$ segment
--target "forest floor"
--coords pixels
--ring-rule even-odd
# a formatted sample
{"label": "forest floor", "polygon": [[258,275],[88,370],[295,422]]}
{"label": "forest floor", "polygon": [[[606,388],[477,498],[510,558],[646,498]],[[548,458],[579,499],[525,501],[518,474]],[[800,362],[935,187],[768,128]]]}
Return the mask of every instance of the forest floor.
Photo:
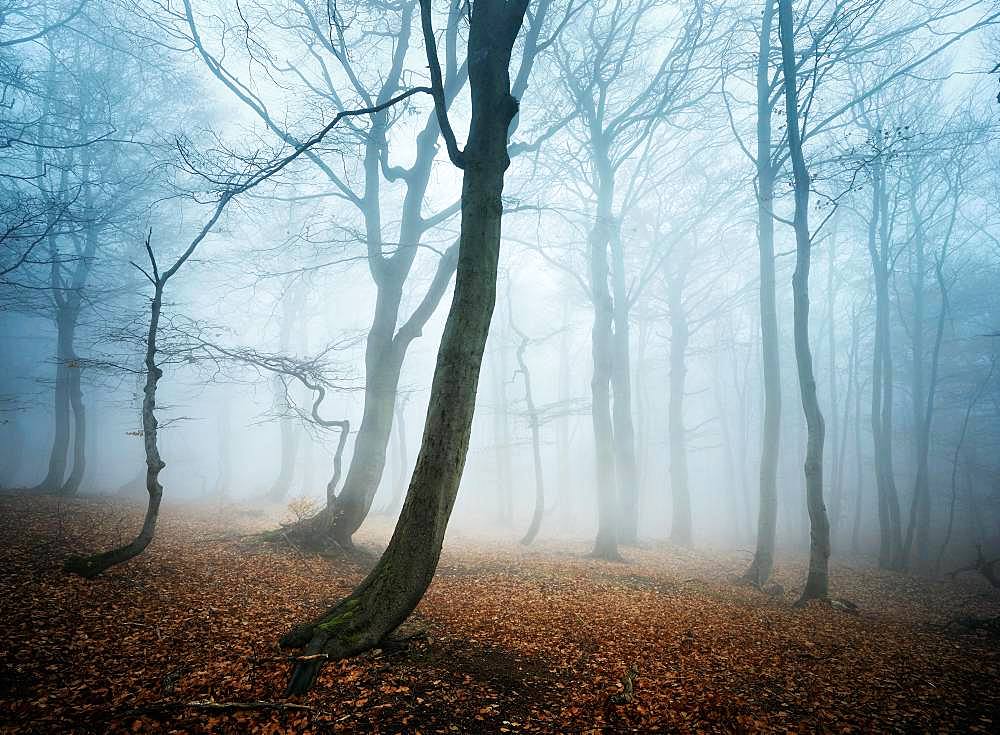
{"label": "forest floor", "polygon": [[[973,573],[950,582],[885,573],[864,565],[833,564],[833,594],[859,606],[856,614],[820,602],[794,610],[794,589],[803,577],[803,560],[781,558],[776,578],[785,591],[770,595],[732,583],[747,561],[744,554],[697,553],[664,546],[625,550],[625,564],[588,561],[583,542],[519,547],[515,543],[480,546],[449,537],[437,576],[414,616],[413,629],[425,632],[400,648],[388,648],[325,666],[312,693],[293,702],[282,697],[289,661],[275,641],[290,625],[315,615],[362,578],[367,561],[318,557],[256,543],[240,536],[273,523],[232,508],[165,504],[157,539],[142,557],[91,582],[69,576],[59,567],[66,555],[126,540],[140,524],[142,507],[110,499],[70,499],[3,494],[0,502],[0,732],[397,732],[416,733],[825,731],[830,732],[998,731],[1000,720],[1000,638],[996,630],[971,630],[955,620],[1000,615],[1000,596]],[[362,543],[378,548],[392,528],[383,518],[359,535]]]}

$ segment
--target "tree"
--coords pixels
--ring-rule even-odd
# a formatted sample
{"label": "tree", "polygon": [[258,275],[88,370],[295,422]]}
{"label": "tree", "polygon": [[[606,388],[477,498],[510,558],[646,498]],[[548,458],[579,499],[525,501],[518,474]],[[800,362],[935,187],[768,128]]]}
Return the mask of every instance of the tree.
{"label": "tree", "polygon": [[[709,40],[716,16],[699,0],[688,10],[652,74],[634,63],[643,53],[658,54],[662,35],[648,32],[646,25],[664,8],[660,0],[636,0],[629,2],[594,2],[587,10],[575,44],[561,43],[558,61],[576,125],[570,128],[578,149],[570,159],[576,164],[573,173],[584,178],[593,210],[588,236],[588,292],[593,305],[591,394],[598,498],[598,530],[593,552],[596,558],[618,559],[618,542],[633,546],[637,541],[639,475],[636,460],[631,400],[630,311],[635,295],[629,293],[622,219],[636,200],[634,185],[620,182],[629,171],[636,158],[649,154],[651,141],[666,122],[675,122],[707,93],[698,61]],[[677,538],[678,543],[690,543],[690,538]]]}
{"label": "tree", "polygon": [[[65,562],[66,570],[88,578],[95,577],[107,569],[141,554],[153,540],[163,489],[157,477],[165,465],[160,455],[157,440],[158,425],[155,413],[157,388],[163,372],[156,362],[158,332],[163,303],[163,293],[168,282],[192,256],[219,221],[232,201],[275,176],[323,140],[342,120],[358,116],[375,114],[417,93],[428,92],[427,88],[419,87],[404,92],[373,107],[338,112],[331,121],[317,133],[285,155],[261,165],[251,155],[249,163],[237,158],[238,171],[204,176],[210,180],[216,180],[221,190],[212,214],[174,262],[161,272],[150,241],[152,233],[147,236],[145,248],[149,263],[149,272],[136,265],[153,287],[145,345],[144,365],[146,375],[142,408],[143,437],[146,460],[146,488],[148,496],[147,509],[143,524],[137,536],[126,545],[90,556],[72,556]],[[342,429],[342,441],[347,429],[345,425]]]}
{"label": "tree", "polygon": [[794,226],[796,242],[796,261],[793,279],[794,309],[793,313],[795,354],[801,400],[807,426],[807,446],[804,470],[806,481],[807,504],[810,522],[810,553],[808,575],[799,602],[826,597],[828,593],[828,560],[830,553],[830,529],[823,497],[823,451],[825,427],[817,397],[809,335],[809,277],[812,237],[809,221],[810,180],[803,153],[799,119],[798,80],[794,42],[792,0],[778,0],[779,35],[781,46],[788,143],[794,178]]}
{"label": "tree", "polygon": [[281,641],[286,647],[305,648],[305,655],[294,663],[287,693],[302,694],[312,686],[324,659],[349,657],[376,645],[402,623],[417,605],[434,574],[467,453],[480,370],[495,302],[501,226],[504,174],[510,163],[508,144],[510,126],[519,108],[513,94],[509,67],[513,50],[530,0],[476,0],[471,7],[468,42],[469,76],[472,110],[466,146],[461,150],[451,126],[433,27],[430,0],[420,0],[421,20],[437,117],[452,163],[463,171],[459,252],[453,299],[440,344],[420,450],[396,528],[381,559],[357,588],[316,620],[291,630]]}

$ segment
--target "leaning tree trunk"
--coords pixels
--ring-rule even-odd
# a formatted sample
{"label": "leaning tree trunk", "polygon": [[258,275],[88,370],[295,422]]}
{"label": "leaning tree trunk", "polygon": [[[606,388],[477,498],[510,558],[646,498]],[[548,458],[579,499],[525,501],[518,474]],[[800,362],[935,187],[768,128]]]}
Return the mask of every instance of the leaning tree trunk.
{"label": "leaning tree trunk", "polygon": [[[526,10],[527,0],[508,2],[481,0],[473,5],[468,38],[472,108],[467,148],[460,154],[453,138],[449,139],[449,154],[464,167],[460,242],[454,295],[440,344],[420,451],[396,529],[378,564],[352,593],[313,623],[296,628],[281,640],[286,647],[306,647],[306,656],[295,663],[288,687],[289,694],[302,694],[312,686],[323,658],[344,658],[375,646],[405,620],[421,599],[434,574],[468,450],[482,359],[496,298],[496,281],[501,229],[503,180],[508,165],[507,134],[518,105],[510,93],[509,67],[511,51]],[[428,0],[420,0],[424,30],[435,88],[435,104],[441,118],[447,122]]]}
{"label": "leaning tree trunk", "polygon": [[668,403],[668,420],[670,467],[669,471],[671,486],[673,512],[670,538],[673,543],[687,547],[692,545],[692,518],[687,459],[686,436],[684,421],[684,396],[686,389],[686,354],[690,333],[683,301],[683,274],[672,274],[669,279],[668,296],[671,334],[670,345],[670,391]]}
{"label": "leaning tree trunk", "polygon": [[807,427],[807,439],[804,469],[810,530],[810,555],[808,575],[799,602],[826,597],[828,593],[828,560],[830,552],[830,528],[823,497],[823,451],[825,427],[817,396],[809,337],[809,277],[811,245],[808,216],[810,181],[803,154],[799,125],[797,77],[793,35],[793,21],[791,0],[778,0],[779,23],[789,152],[792,163],[794,182],[794,226],[796,242],[796,263],[793,278],[793,310],[794,342],[801,400]]}
{"label": "leaning tree trunk", "polygon": [[772,161],[771,138],[770,40],[773,23],[773,0],[766,0],[763,11],[756,76],[757,110],[757,229],[760,281],[759,291],[760,305],[761,350],[764,397],[759,478],[759,497],[758,522],[755,553],[750,565],[741,577],[743,581],[759,586],[767,582],[773,572],[777,519],[777,479],[781,421],[781,388],[779,342],[776,300],[776,270],[775,266],[773,206],[775,173]]}
{"label": "leaning tree trunk", "polygon": [[151,305],[149,329],[147,335],[145,359],[146,379],[143,391],[142,417],[144,445],[146,457],[146,487],[148,494],[148,504],[142,528],[136,538],[127,545],[90,556],[69,557],[64,566],[65,570],[89,578],[95,577],[111,567],[129,560],[143,552],[153,539],[155,531],[163,489],[158,480],[159,473],[165,465],[160,456],[157,443],[157,421],[155,414],[157,384],[163,373],[155,361],[157,332],[162,304],[163,282],[157,279]]}

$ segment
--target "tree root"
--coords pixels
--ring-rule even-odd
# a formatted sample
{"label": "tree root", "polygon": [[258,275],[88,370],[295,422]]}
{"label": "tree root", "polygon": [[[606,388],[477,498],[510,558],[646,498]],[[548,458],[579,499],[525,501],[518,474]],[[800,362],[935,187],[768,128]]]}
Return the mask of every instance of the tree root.
{"label": "tree root", "polygon": [[977,557],[975,561],[966,566],[953,571],[948,575],[953,580],[958,574],[970,571],[975,571],[979,573],[989,582],[992,587],[1000,589],[1000,577],[998,577],[995,567],[996,564],[1000,563],[1000,557],[989,561],[985,558],[982,552],[982,546],[977,544],[976,548],[977,552]]}

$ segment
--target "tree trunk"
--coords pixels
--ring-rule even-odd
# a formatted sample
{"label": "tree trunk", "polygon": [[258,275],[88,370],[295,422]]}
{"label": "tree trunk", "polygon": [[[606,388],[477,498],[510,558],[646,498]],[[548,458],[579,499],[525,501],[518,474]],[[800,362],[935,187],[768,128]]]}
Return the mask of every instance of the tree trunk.
{"label": "tree trunk", "polygon": [[405,394],[397,399],[395,410],[396,444],[396,459],[397,463],[395,483],[391,500],[386,509],[386,513],[393,514],[397,513],[402,504],[409,478],[409,465],[405,417],[405,409],[407,401],[407,395]]}
{"label": "tree trunk", "polygon": [[917,470],[909,524],[904,545],[904,560],[909,560],[914,538],[916,542],[916,562],[918,570],[927,571],[929,566],[930,518],[929,456],[931,433],[937,387],[940,352],[948,306],[947,286],[943,273],[943,263],[947,247],[946,241],[935,267],[941,301],[931,354],[929,379],[925,391],[923,376],[924,366],[923,351],[923,324],[926,308],[925,272],[926,268],[925,238],[912,187],[910,197],[911,214],[918,225],[915,235],[916,267],[913,290],[914,305],[912,386],[916,439],[916,458]]}
{"label": "tree trunk", "polygon": [[[613,426],[611,406],[611,384],[613,368],[613,311],[609,286],[608,246],[612,224],[611,201],[610,192],[598,197],[597,221],[590,235],[590,283],[594,314],[592,341],[593,373],[591,383],[592,405],[591,409],[595,444],[596,486],[598,513],[598,529],[592,554],[596,559],[619,560],[618,543],[619,504],[617,491]],[[605,188],[609,188],[610,172],[601,177]]]}
{"label": "tree trunk", "polygon": [[509,368],[507,360],[508,354],[505,333],[501,331],[500,339],[494,351],[494,359],[492,365],[492,373],[494,394],[493,435],[496,470],[498,520],[505,526],[510,526],[513,521],[513,510],[511,442],[509,419],[509,404],[507,394],[507,383]]}
{"label": "tree trunk", "polygon": [[56,374],[53,419],[54,432],[46,476],[32,489],[43,492],[60,492],[66,478],[69,444],[71,436],[70,365],[73,360],[72,342],[75,329],[75,320],[65,307],[57,307],[56,325],[57,331]]}
{"label": "tree trunk", "polygon": [[214,498],[220,501],[228,497],[231,483],[232,469],[232,408],[231,399],[227,392],[222,398],[217,419],[217,436],[218,442],[217,446],[218,468],[213,494]]}
{"label": "tree trunk", "polygon": [[155,531],[163,489],[158,480],[158,475],[165,465],[159,454],[157,439],[157,421],[155,414],[157,384],[163,373],[155,363],[157,331],[162,304],[163,282],[157,279],[151,304],[145,356],[146,377],[142,410],[143,436],[146,459],[146,487],[148,494],[148,504],[142,528],[136,538],[127,545],[91,556],[81,557],[77,556],[68,558],[64,566],[66,571],[88,578],[95,577],[111,567],[129,560],[143,552],[153,539]]}
{"label": "tree trunk", "polygon": [[[71,469],[60,490],[60,495],[73,496],[78,493],[85,474],[87,461],[87,425],[86,410],[82,390],[81,381],[83,368],[73,346],[73,329],[67,345],[68,355],[66,376],[68,400],[73,415],[72,434],[73,449]],[[74,326],[78,316],[72,316]]]}
{"label": "tree trunk", "polygon": [[569,528],[576,499],[571,493],[570,401],[571,400],[570,385],[571,379],[568,304],[565,300],[563,306],[563,330],[560,336],[559,374],[559,401],[562,408],[562,414],[556,418],[556,447],[558,462],[558,498],[561,524],[563,529]]}
{"label": "tree trunk", "polygon": [[837,281],[834,276],[836,265],[835,251],[838,220],[835,215],[832,224],[834,229],[829,238],[828,249],[827,285],[827,337],[830,415],[831,419],[831,455],[830,480],[831,502],[831,533],[835,535],[841,519],[843,504],[842,464],[839,460],[841,455],[839,422],[840,418],[839,407],[836,324],[836,309]]}
{"label": "tree trunk", "polygon": [[612,347],[613,433],[615,448],[615,461],[619,498],[619,542],[626,545],[635,545],[638,541],[638,473],[635,449],[635,436],[631,405],[631,374],[629,308],[625,271],[624,252],[620,229],[614,225],[609,242],[612,257],[613,321],[614,326]]}
{"label": "tree trunk", "polygon": [[[518,107],[510,92],[509,66],[512,48],[526,10],[527,0],[512,3],[481,0],[472,6],[468,45],[469,50],[472,114],[467,146],[461,160],[464,165],[460,245],[454,295],[439,348],[421,448],[395,532],[377,565],[353,593],[317,620],[290,632],[281,642],[288,647],[306,647],[306,654],[342,658],[369,649],[395,629],[415,608],[433,577],[467,454],[481,364],[494,307],[501,226],[503,177],[509,162],[506,133]],[[312,686],[323,659],[319,657],[295,663],[288,687],[288,694],[302,694]],[[445,118],[428,0],[420,0],[425,38],[437,92],[435,102],[439,114]],[[448,144],[453,160],[458,157],[453,140]]]}
{"label": "tree trunk", "polygon": [[[387,257],[382,252],[383,245],[380,203],[380,161],[384,153],[379,132],[384,126],[387,113],[383,112],[375,116],[365,151],[365,179],[364,212],[370,267],[377,289],[376,307],[366,343],[364,408],[343,488],[334,503],[290,532],[304,545],[323,547],[330,538],[344,548],[352,548],[352,537],[369,513],[383,475],[401,369],[409,346],[421,331],[443,297],[455,268],[458,247],[452,247],[442,256],[432,282],[419,305],[405,322],[399,326],[400,308],[404,289],[423,234],[433,225],[424,219],[422,209],[436,154],[439,129],[436,116],[431,115],[417,139],[416,159],[413,166],[400,175],[406,187],[399,227],[399,246],[394,255]],[[386,101],[396,89],[384,86],[379,100]],[[448,95],[457,94],[459,85],[449,88]]]}
{"label": "tree trunk", "polygon": [[828,595],[828,560],[830,552],[829,523],[823,498],[823,451],[825,427],[817,396],[809,337],[809,277],[811,245],[808,216],[810,181],[804,158],[799,128],[798,89],[791,0],[778,0],[779,30],[781,45],[788,142],[793,171],[795,200],[794,225],[796,244],[796,264],[792,282],[794,305],[793,312],[795,353],[801,400],[807,427],[807,439],[804,469],[810,529],[810,557],[807,579],[799,603]]}
{"label": "tree trunk", "polygon": [[[279,419],[279,433],[280,459],[279,472],[267,494],[267,499],[278,504],[286,499],[291,486],[294,476],[300,441],[300,433],[293,419],[284,416]],[[275,402],[283,400],[284,388],[280,378],[276,375],[273,382],[275,389]]]}
{"label": "tree trunk", "polygon": [[877,159],[873,165],[872,211],[868,229],[868,246],[873,268],[876,312],[875,317],[875,342],[873,352],[872,398],[871,418],[874,448],[875,477],[878,494],[880,537],[879,566],[885,569],[900,569],[902,546],[899,505],[893,470],[892,445],[893,373],[889,323],[890,315],[889,293],[890,257],[888,235],[888,207],[884,173],[880,163]]}
{"label": "tree trunk", "polygon": [[756,75],[757,123],[757,232],[759,256],[761,350],[764,396],[759,483],[758,527],[754,557],[742,580],[762,587],[773,572],[777,517],[777,480],[781,425],[781,381],[778,324],[777,320],[773,206],[775,172],[772,160],[771,121],[770,56],[774,9],[773,0],[766,0],[763,12]]}
{"label": "tree trunk", "polygon": [[525,401],[532,441],[534,477],[535,481],[535,504],[530,524],[524,536],[521,540],[521,544],[530,545],[538,534],[543,519],[545,499],[539,416],[533,398],[530,374],[526,363],[525,354],[528,342],[527,338],[522,336],[516,354],[519,369],[524,381]]}
{"label": "tree trunk", "polygon": [[951,494],[950,498],[948,519],[944,537],[936,559],[936,567],[939,572],[942,561],[952,536],[956,503],[957,503],[958,485],[957,478],[960,455],[964,444],[973,410],[992,377],[996,364],[994,360],[985,379],[973,394],[966,407],[963,418],[958,439],[953,454],[950,481],[950,488]]}
{"label": "tree trunk", "polygon": [[854,355],[854,426],[855,480],[856,486],[854,516],[852,525],[851,542],[851,552],[857,554],[860,549],[860,527],[861,523],[864,483],[864,470],[862,436],[862,395],[860,377],[860,352],[856,347]]}
{"label": "tree trunk", "polygon": [[692,518],[689,485],[684,414],[684,402],[686,387],[686,353],[689,340],[689,327],[683,301],[683,274],[673,273],[668,278],[668,298],[671,335],[670,348],[670,388],[668,408],[668,420],[670,467],[669,471],[672,501],[672,524],[670,538],[673,543],[687,547],[692,545]]}
{"label": "tree trunk", "polygon": [[[284,501],[291,487],[294,476],[300,441],[301,433],[293,418],[284,414],[287,410],[286,386],[276,373],[273,380],[274,405],[282,414],[279,420],[280,446],[279,472],[267,494],[268,500],[277,503]],[[305,287],[300,281],[290,285],[281,303],[281,319],[279,333],[279,350],[283,355],[292,349],[292,326],[300,321],[305,298]],[[294,210],[290,208],[289,220]]]}

